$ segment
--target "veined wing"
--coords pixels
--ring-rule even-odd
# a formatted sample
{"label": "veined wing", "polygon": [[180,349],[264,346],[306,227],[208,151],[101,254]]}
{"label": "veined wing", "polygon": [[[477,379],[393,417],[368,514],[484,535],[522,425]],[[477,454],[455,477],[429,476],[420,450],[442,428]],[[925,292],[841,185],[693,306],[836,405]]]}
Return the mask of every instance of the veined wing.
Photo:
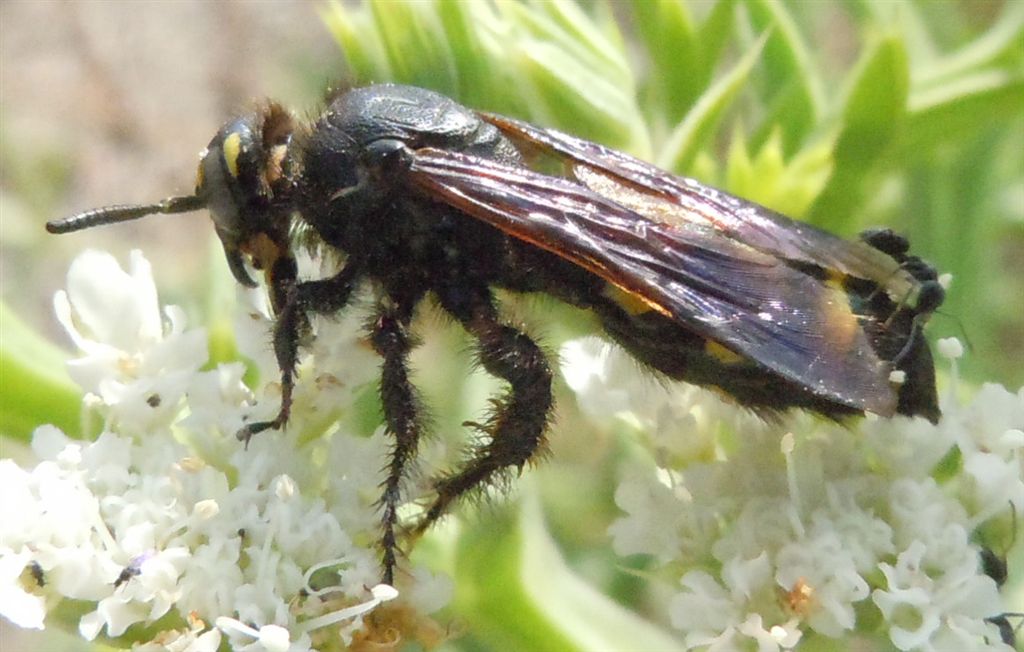
{"label": "veined wing", "polygon": [[682,218],[655,219],[575,181],[447,150],[417,149],[407,173],[410,188],[435,201],[442,201],[521,240],[543,248],[590,271],[655,311],[818,394],[856,408],[890,416],[895,411],[896,395],[889,383],[890,365],[876,356],[842,287],[794,267],[778,257],[727,236],[721,229]]}
{"label": "veined wing", "polygon": [[[866,243],[847,240],[804,223],[796,221],[765,207],[704,185],[695,180],[672,175],[650,164],[613,149],[554,130],[545,129],[501,115],[481,113],[481,117],[499,129],[522,150],[558,157],[570,167],[566,172],[599,194],[610,196],[655,220],[665,218],[687,221],[720,231],[727,236],[773,256],[791,261],[810,264],[842,274],[871,281],[884,288],[896,302],[914,304],[921,285],[891,257]],[[663,203],[679,207],[681,211],[665,210],[657,207]]]}

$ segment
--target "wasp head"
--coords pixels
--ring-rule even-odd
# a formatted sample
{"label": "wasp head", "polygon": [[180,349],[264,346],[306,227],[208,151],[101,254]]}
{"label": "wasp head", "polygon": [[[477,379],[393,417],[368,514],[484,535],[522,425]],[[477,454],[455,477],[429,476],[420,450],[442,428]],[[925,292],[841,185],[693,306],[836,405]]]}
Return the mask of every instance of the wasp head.
{"label": "wasp head", "polygon": [[293,129],[292,117],[278,105],[270,104],[255,112],[228,122],[217,133],[202,154],[198,168],[195,194],[209,210],[232,273],[238,282],[250,287],[255,285],[245,268],[243,257],[247,255],[257,269],[272,270],[277,260],[288,252],[288,228],[290,211],[291,183],[288,173],[288,149]]}
{"label": "wasp head", "polygon": [[47,222],[47,230],[53,233],[66,233],[100,225],[137,219],[148,215],[191,212],[205,207],[209,210],[233,275],[240,284],[250,287],[255,285],[244,264],[247,256],[256,269],[264,270],[270,275],[280,259],[292,259],[288,240],[292,182],[289,176],[288,148],[293,130],[293,119],[280,105],[269,103],[251,113],[228,122],[219,130],[202,154],[197,173],[195,193],[189,196],[171,197],[155,204],[139,205],[119,205],[90,210],[64,219]]}

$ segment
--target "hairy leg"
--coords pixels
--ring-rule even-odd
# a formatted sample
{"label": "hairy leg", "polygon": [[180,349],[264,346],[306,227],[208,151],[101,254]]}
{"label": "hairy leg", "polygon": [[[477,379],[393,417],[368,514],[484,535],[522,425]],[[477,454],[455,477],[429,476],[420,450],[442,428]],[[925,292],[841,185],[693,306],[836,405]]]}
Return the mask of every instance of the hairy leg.
{"label": "hairy leg", "polygon": [[380,543],[382,551],[383,583],[393,584],[395,567],[397,562],[397,510],[401,500],[401,486],[409,464],[415,457],[422,429],[420,402],[409,377],[408,357],[413,345],[408,329],[413,306],[381,307],[371,327],[371,341],[375,350],[383,359],[380,387],[380,393],[387,431],[395,439],[387,469],[387,476],[382,486],[381,507],[382,534]]}
{"label": "hairy leg", "polygon": [[280,410],[274,420],[247,424],[237,434],[238,439],[247,443],[251,437],[265,430],[282,428],[286,424],[290,414],[300,336],[308,326],[308,314],[313,313],[325,314],[337,312],[347,305],[360,274],[359,267],[350,263],[335,276],[327,279],[302,282],[289,285],[276,283],[271,290],[277,304],[282,304],[274,325],[273,344],[281,375],[282,396]]}
{"label": "hairy leg", "polygon": [[469,292],[462,288],[456,292],[440,294],[442,306],[457,318],[466,330],[477,339],[480,364],[491,374],[506,381],[510,385],[507,394],[494,402],[495,407],[487,422],[480,427],[489,439],[475,450],[463,468],[435,482],[437,497],[413,532],[414,536],[420,534],[445,513],[451,504],[473,490],[494,483],[503,471],[512,467],[520,469],[541,449],[553,402],[552,391],[552,374],[546,358],[539,346],[524,333],[500,321],[490,293],[485,287]]}

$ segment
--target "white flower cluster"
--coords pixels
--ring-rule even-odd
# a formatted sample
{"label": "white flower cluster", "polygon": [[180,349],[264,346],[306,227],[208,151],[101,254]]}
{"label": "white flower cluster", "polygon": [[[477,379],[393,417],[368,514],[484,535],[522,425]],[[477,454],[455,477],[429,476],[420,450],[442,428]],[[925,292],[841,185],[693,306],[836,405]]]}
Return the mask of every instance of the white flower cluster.
{"label": "white flower cluster", "polygon": [[578,396],[581,409],[597,424],[618,416],[649,437],[653,463],[637,462],[617,489],[616,502],[625,513],[609,530],[618,555],[648,554],[658,559],[666,577],[679,579],[667,608],[672,625],[683,632],[686,649],[778,651],[815,639],[834,650],[840,638],[859,641],[860,649],[1009,651],[996,625],[988,620],[1007,612],[995,581],[983,572],[978,528],[991,519],[1021,520],[1024,491],[1024,390],[1014,394],[997,385],[984,385],[966,405],[955,399],[955,360],[961,352],[955,340],[940,341],[939,352],[954,362],[953,389],[942,401],[943,417],[937,426],[920,419],[864,419],[852,430],[797,412],[770,424],[697,388],[666,392],[643,377],[627,354],[594,338],[568,342],[561,351],[565,379]]}
{"label": "white flower cluster", "polygon": [[[144,648],[196,652],[217,650],[225,637],[233,650],[297,651],[345,645],[364,625],[363,614],[398,595],[393,587],[379,584],[376,500],[388,444],[381,432],[368,438],[330,430],[338,415],[351,406],[355,392],[375,378],[377,364],[367,346],[360,346],[357,320],[317,321],[319,333],[303,363],[302,376],[314,380],[299,384],[288,432],[257,435],[245,449],[233,436],[246,419],[272,417],[279,403],[276,366],[267,350],[269,322],[255,309],[245,316],[239,347],[263,366],[260,377],[268,381],[253,394],[242,382],[242,364],[223,364],[207,370],[207,333],[186,328],[182,311],[168,306],[161,314],[149,264],[135,251],[128,273],[109,255],[88,251],[75,260],[68,276],[68,291],[55,297],[58,316],[83,355],[69,364],[69,373],[85,389],[88,403],[102,407],[104,430],[94,442],[71,440],[53,426],[39,427],[32,440],[38,466],[25,470],[10,460],[0,460],[0,614],[22,627],[39,628],[62,599],[84,600],[94,607],[77,622],[80,634],[91,641],[103,631]],[[443,606],[450,591],[447,580],[416,570],[417,589],[403,598],[414,603],[416,594],[429,596],[429,604],[407,604],[402,613],[423,614]],[[156,635],[141,628],[159,621]],[[344,347],[344,357],[326,348]]]}

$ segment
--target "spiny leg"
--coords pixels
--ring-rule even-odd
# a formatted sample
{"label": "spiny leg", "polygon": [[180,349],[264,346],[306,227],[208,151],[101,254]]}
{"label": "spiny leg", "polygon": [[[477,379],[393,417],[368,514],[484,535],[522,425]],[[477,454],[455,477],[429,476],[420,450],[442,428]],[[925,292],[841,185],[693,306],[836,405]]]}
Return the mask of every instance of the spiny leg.
{"label": "spiny leg", "polygon": [[439,480],[434,486],[438,496],[412,534],[417,537],[446,512],[451,504],[474,489],[493,483],[502,471],[510,467],[522,468],[536,453],[541,446],[553,403],[552,390],[552,375],[547,359],[538,345],[523,332],[500,322],[489,291],[484,288],[468,293],[463,289],[441,296],[442,306],[455,316],[477,340],[479,360],[489,373],[508,382],[510,387],[506,396],[495,402],[494,411],[483,428],[490,439],[475,451],[464,468]]}
{"label": "spiny leg", "polygon": [[387,431],[395,438],[381,497],[382,521],[381,547],[382,551],[383,583],[393,584],[398,548],[396,528],[398,518],[397,511],[401,498],[401,486],[409,461],[415,458],[421,431],[419,399],[409,377],[408,356],[414,344],[407,330],[411,317],[411,308],[383,307],[371,328],[371,342],[376,352],[383,358],[380,392]]}
{"label": "spiny leg", "polygon": [[281,276],[275,274],[273,285],[270,289],[275,306],[280,306],[274,326],[273,341],[275,354],[281,375],[281,406],[274,420],[246,424],[236,435],[238,439],[248,443],[252,436],[269,429],[280,429],[287,423],[290,413],[299,346],[300,335],[308,328],[308,314],[313,313],[334,313],[344,308],[349,300],[361,272],[359,266],[350,262],[337,274],[327,279],[294,283],[294,269],[289,280],[282,280]]}

